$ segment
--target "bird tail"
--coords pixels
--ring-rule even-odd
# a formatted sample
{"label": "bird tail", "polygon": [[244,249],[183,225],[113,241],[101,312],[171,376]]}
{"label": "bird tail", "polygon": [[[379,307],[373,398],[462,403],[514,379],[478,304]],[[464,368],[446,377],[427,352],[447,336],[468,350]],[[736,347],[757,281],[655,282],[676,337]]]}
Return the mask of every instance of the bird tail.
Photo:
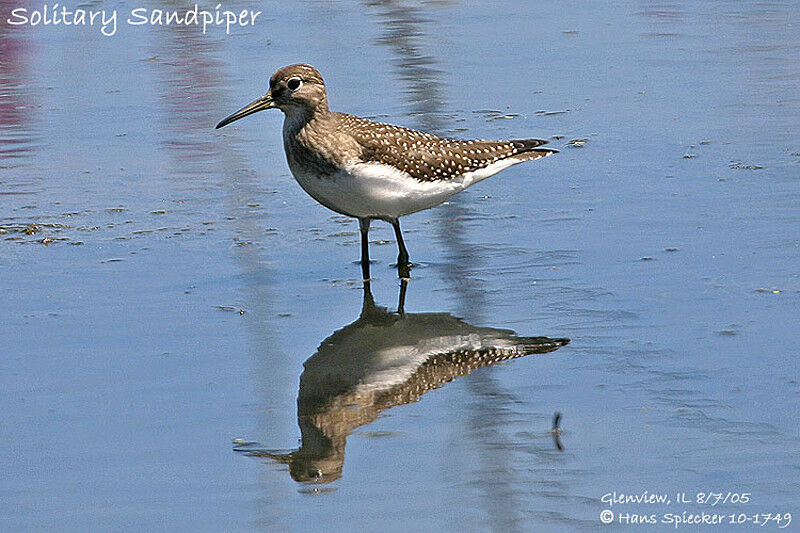
{"label": "bird tail", "polygon": [[543,145],[548,144],[549,141],[540,139],[523,139],[521,140],[512,140],[511,142],[518,151],[511,157],[524,161],[532,160],[558,153],[558,150],[547,148],[539,148]]}
{"label": "bird tail", "polygon": [[521,343],[526,355],[538,353],[547,353],[556,350],[570,342],[570,338],[527,337],[522,337],[518,339]]}

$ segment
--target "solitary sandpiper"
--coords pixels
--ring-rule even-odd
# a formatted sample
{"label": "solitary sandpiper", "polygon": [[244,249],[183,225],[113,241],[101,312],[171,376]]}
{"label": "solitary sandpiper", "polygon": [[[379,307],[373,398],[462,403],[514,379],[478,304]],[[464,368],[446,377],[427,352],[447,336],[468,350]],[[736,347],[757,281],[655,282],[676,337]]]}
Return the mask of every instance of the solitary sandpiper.
{"label": "solitary sandpiper", "polygon": [[291,172],[302,188],[322,205],[336,212],[359,220],[361,236],[361,263],[364,279],[369,279],[368,231],[372,220],[383,220],[393,225],[399,250],[397,265],[399,276],[407,279],[410,269],[409,256],[403,241],[399,223],[399,217],[436,206],[460,191],[513,165],[553,154],[556,150],[540,147],[549,141],[537,139],[499,141],[477,140],[453,140],[397,126],[375,122],[352,115],[329,111],[324,80],[315,68],[306,64],[294,64],[279,69],[271,77],[267,94],[219,122],[217,129],[260,110],[278,108],[286,114],[283,129],[284,147]]}

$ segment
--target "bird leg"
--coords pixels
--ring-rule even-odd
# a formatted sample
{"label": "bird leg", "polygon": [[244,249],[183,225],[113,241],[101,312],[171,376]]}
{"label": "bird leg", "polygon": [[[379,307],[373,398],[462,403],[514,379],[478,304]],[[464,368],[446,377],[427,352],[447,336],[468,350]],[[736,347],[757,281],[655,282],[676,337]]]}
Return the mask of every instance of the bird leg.
{"label": "bird leg", "polygon": [[370,225],[371,219],[367,218],[359,218],[360,231],[361,235],[361,264],[363,280],[367,282],[370,278],[368,233]]}
{"label": "bird leg", "polygon": [[410,270],[409,255],[404,243],[398,219],[392,219],[390,222],[394,229],[398,246],[399,252],[397,263],[398,273],[399,277],[404,278],[410,278]]}
{"label": "bird leg", "polygon": [[408,280],[407,276],[400,279],[400,289],[398,297],[398,303],[397,312],[401,317],[405,316],[404,308],[407,289]]}

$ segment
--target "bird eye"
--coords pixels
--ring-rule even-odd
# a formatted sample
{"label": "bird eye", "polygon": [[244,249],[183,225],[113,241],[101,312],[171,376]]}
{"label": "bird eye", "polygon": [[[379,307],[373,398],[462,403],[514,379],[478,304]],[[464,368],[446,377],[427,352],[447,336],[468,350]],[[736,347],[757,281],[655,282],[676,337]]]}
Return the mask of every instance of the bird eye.
{"label": "bird eye", "polygon": [[294,91],[298,89],[302,84],[302,80],[300,78],[294,77],[296,78],[292,78],[287,81],[287,86],[290,90]]}

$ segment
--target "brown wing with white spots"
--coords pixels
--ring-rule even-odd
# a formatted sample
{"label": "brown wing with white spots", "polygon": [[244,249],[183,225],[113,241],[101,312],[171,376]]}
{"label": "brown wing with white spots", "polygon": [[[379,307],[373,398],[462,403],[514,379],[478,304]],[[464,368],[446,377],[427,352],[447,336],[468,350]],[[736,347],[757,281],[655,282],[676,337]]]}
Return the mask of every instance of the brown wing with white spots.
{"label": "brown wing with white spots", "polygon": [[501,141],[476,140],[464,141],[441,138],[434,135],[393,125],[374,122],[351,115],[339,114],[338,127],[354,138],[362,148],[362,160],[391,165],[422,181],[446,180],[455,178],[463,174],[484,168],[498,161],[513,157],[522,161],[531,160],[558,152],[552,149],[538,148],[549,141],[536,139]]}

